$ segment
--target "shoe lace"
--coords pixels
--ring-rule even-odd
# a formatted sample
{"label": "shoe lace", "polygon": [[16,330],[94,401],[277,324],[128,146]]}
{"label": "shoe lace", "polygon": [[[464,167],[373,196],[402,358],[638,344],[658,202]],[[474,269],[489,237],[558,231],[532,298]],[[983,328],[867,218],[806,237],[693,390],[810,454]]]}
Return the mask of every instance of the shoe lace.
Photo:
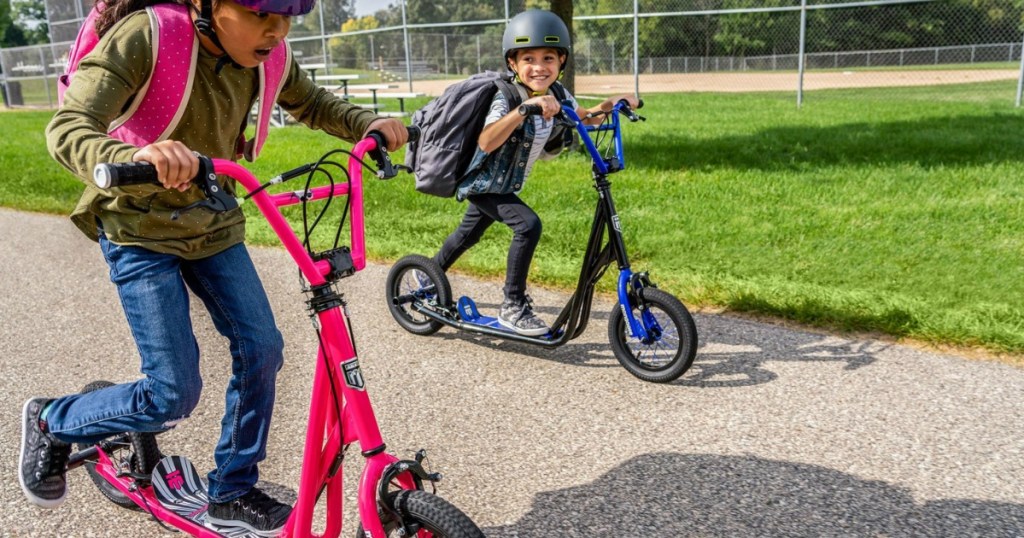
{"label": "shoe lace", "polygon": [[522,317],[533,317],[533,300],[531,296],[525,293],[522,305]]}
{"label": "shoe lace", "polygon": [[55,439],[50,435],[42,432],[42,437],[39,449],[39,477],[46,477],[59,475],[65,472],[66,464],[71,452],[71,445]]}
{"label": "shoe lace", "polygon": [[242,512],[246,512],[251,514],[257,518],[264,520],[269,520],[274,516],[273,511],[278,508],[285,508],[286,506],[266,494],[257,488],[252,488],[247,494],[235,500],[236,505]]}

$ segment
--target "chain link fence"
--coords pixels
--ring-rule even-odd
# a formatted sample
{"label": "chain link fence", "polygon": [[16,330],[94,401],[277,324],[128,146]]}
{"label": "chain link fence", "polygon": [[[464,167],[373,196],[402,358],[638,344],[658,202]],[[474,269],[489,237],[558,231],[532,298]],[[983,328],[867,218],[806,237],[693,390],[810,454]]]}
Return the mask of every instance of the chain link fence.
{"label": "chain link fence", "polygon": [[[1020,104],[1023,6],[1012,0],[642,0],[632,2],[575,1],[573,68],[576,93],[596,95],[625,92],[786,92],[802,103],[807,92],[827,89],[975,83],[1005,87],[1006,99]],[[324,1],[320,11],[295,21],[289,38],[299,62],[321,77],[353,78],[352,84],[375,84],[382,88],[436,95],[452,81],[486,69],[502,70],[501,37],[507,17],[525,9],[525,0],[483,0],[455,3],[446,10],[407,11],[403,0],[345,32],[321,31]],[[49,0],[52,45],[0,50],[0,67],[5,78],[4,99],[8,106],[55,106],[55,80],[90,0]],[[428,2],[411,2],[410,6],[430,6]]]}

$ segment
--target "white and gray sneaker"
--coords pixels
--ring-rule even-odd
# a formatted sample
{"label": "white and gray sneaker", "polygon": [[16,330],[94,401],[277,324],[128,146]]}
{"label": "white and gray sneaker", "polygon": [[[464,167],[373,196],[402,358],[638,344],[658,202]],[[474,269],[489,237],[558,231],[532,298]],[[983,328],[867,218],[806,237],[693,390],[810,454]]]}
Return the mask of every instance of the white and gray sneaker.
{"label": "white and gray sneaker", "polygon": [[519,334],[529,336],[539,336],[547,334],[550,330],[546,323],[534,314],[532,308],[532,300],[527,296],[522,301],[505,300],[500,307],[498,320],[501,325],[514,331]]}

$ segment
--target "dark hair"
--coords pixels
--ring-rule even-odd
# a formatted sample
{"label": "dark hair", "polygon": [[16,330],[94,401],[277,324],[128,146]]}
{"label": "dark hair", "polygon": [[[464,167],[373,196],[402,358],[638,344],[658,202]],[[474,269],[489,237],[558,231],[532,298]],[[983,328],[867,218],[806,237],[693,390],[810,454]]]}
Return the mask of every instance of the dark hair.
{"label": "dark hair", "polygon": [[133,12],[142,10],[149,6],[164,3],[173,3],[181,5],[191,5],[191,0],[95,0],[95,5],[103,4],[102,10],[96,21],[95,30],[98,36],[101,37],[117,22],[126,17]]}

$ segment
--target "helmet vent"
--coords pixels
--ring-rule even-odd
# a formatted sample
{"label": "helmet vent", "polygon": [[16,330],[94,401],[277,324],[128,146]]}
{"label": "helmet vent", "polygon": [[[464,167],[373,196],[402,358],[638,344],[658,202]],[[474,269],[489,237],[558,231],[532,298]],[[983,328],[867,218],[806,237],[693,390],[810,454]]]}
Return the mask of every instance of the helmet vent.
{"label": "helmet vent", "polygon": [[547,35],[544,39],[545,43],[560,43],[561,39],[557,36],[551,35]]}
{"label": "helmet vent", "polygon": [[530,37],[528,36],[516,36],[514,42],[517,44],[528,44],[530,41]]}

